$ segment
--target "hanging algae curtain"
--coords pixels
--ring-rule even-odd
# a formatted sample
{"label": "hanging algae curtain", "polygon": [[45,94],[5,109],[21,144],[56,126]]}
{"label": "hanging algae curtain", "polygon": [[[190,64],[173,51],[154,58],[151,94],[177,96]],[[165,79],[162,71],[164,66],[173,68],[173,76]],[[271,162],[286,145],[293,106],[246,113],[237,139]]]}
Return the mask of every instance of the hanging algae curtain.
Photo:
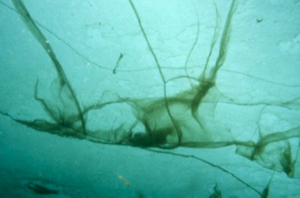
{"label": "hanging algae curtain", "polygon": [[[297,62],[299,54],[299,43],[294,35],[298,30],[290,29],[296,18],[291,17],[284,28],[280,27],[287,22],[280,19],[269,18],[275,13],[264,14],[265,8],[252,8],[258,3],[249,3],[234,1],[225,4],[210,2],[171,2],[167,3],[134,1],[106,2],[105,6],[92,1],[81,4],[75,1],[61,3],[69,9],[64,11],[64,19],[58,12],[42,14],[32,5],[27,7],[27,1],[12,0],[14,8],[6,4],[1,4],[12,12],[16,12],[15,17],[25,36],[30,40],[28,45],[34,45],[33,53],[40,61],[20,56],[25,61],[17,64],[24,70],[31,69],[37,78],[24,80],[30,80],[33,86],[29,87],[32,101],[37,104],[29,114],[16,114],[17,110],[1,107],[1,114],[38,132],[46,132],[66,138],[84,139],[95,143],[130,146],[162,153],[170,153],[174,149],[183,147],[195,150],[224,148],[230,146],[235,146],[235,152],[227,155],[238,155],[244,159],[259,164],[262,170],[275,171],[296,181],[299,176],[299,165],[298,152],[300,132],[299,119],[300,83],[298,79],[299,69]],[[264,190],[258,190],[235,176],[233,177],[259,196],[267,197],[270,183],[266,183]],[[201,161],[234,176],[234,174],[205,160]],[[215,196],[220,193],[217,184],[214,189]],[[277,9],[280,5],[269,3]],[[188,154],[184,157],[197,158]]]}

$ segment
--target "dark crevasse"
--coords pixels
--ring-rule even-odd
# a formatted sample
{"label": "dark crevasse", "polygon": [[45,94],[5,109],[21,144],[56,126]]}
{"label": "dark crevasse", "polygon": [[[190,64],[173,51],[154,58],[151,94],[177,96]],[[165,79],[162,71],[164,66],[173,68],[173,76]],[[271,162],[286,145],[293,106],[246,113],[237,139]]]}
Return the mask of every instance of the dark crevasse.
{"label": "dark crevasse", "polygon": [[[202,183],[187,186],[169,176],[173,182],[165,189],[155,186],[152,181],[148,183],[138,177],[134,177],[135,173],[117,168],[112,177],[117,180],[116,184],[112,181],[111,185],[89,185],[91,189],[99,188],[104,189],[101,193],[96,190],[87,193],[83,188],[80,192],[71,192],[71,183],[63,183],[65,176],[54,177],[50,174],[46,176],[18,178],[20,188],[33,195],[44,194],[58,194],[64,196],[95,196],[100,195],[129,196],[134,193],[137,197],[171,196],[170,189],[180,186],[176,196],[205,196],[209,197],[248,196],[266,197],[279,193],[278,185],[284,180],[287,185],[293,184],[297,187],[299,172],[298,150],[299,146],[300,128],[298,123],[299,113],[299,83],[296,78],[298,37],[294,35],[297,30],[287,26],[283,31],[276,34],[267,29],[281,30],[284,23],[271,18],[275,11],[270,11],[269,15],[261,13],[267,3],[256,8],[250,7],[259,5],[234,1],[223,5],[208,1],[202,4],[192,1],[186,4],[170,2],[164,4],[130,1],[124,1],[108,14],[109,3],[102,5],[92,1],[82,4],[75,1],[69,4],[63,4],[66,18],[61,19],[63,24],[54,23],[56,17],[64,17],[56,13],[45,16],[39,14],[44,23],[33,17],[34,5],[27,9],[27,2],[12,0],[12,6],[1,1],[2,9],[14,17],[10,20],[22,22],[14,31],[25,30],[27,38],[15,36],[19,41],[28,42],[23,48],[33,48],[33,59],[25,59],[32,68],[43,73],[31,79],[32,98],[41,108],[28,105],[27,111],[40,113],[31,117],[22,112],[20,116],[5,105],[0,109],[3,116],[37,131],[58,135],[57,141],[62,141],[66,138],[71,138],[78,144],[98,144],[102,147],[117,148],[134,155],[146,151],[162,157],[169,154],[171,165],[175,159],[183,171],[191,159],[206,167],[202,172],[190,171],[180,175],[189,183]],[[4,58],[6,72],[11,72],[10,67],[21,67],[25,70],[26,66],[17,53],[11,55],[11,50],[8,44],[3,50],[8,56]],[[273,2],[268,2],[276,10],[293,9],[296,16],[299,11],[298,7],[291,8],[287,5],[283,8]],[[203,174],[211,169],[207,179],[196,182],[192,174]],[[280,192],[284,196],[297,196],[296,192],[285,190]],[[139,166],[139,173],[146,177],[147,167]],[[138,160],[126,163],[134,170]],[[257,176],[253,181],[245,171]],[[164,179],[156,178],[158,183],[168,180],[168,175]],[[47,66],[46,72],[42,65],[31,66],[45,62]],[[164,173],[163,169],[158,168],[155,174]],[[124,190],[118,185],[122,184],[131,190]],[[2,140],[10,148],[10,140]],[[10,104],[7,97],[2,104]],[[36,142],[42,149],[44,143]],[[47,154],[56,155],[50,149]],[[265,178],[258,182],[257,177]],[[10,131],[5,130],[8,138]],[[178,172],[174,168],[170,173]],[[117,195],[109,191],[116,190]],[[288,23],[293,24],[293,17]],[[7,173],[5,165],[2,170]],[[95,152],[92,149],[84,152]],[[87,19],[79,18],[84,15]],[[230,182],[225,181],[229,176]],[[7,90],[3,87],[3,94]]]}

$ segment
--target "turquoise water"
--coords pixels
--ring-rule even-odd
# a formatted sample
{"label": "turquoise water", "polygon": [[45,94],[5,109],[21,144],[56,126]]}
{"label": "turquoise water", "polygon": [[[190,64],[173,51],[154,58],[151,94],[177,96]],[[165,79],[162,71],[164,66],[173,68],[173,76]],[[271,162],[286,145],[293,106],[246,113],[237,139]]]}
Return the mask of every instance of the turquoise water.
{"label": "turquoise water", "polygon": [[245,2],[235,1],[225,3],[209,1],[198,2],[194,1],[177,2],[173,1],[112,1],[104,2],[92,1],[82,2],[74,0],[62,2],[45,1],[41,2],[13,0],[0,3],[1,23],[1,97],[0,116],[1,194],[5,197],[228,197],[299,197],[299,139],[300,135],[299,118],[299,25],[298,18],[300,10],[299,4],[291,2],[283,4],[273,1],[262,3],[258,1]]}

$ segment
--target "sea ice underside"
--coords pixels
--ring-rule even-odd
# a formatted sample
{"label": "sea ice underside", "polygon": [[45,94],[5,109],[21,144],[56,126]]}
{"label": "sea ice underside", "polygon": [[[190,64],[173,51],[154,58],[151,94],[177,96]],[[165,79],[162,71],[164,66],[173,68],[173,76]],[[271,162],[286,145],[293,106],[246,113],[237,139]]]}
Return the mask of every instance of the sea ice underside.
{"label": "sea ice underside", "polygon": [[[170,149],[178,147],[205,148],[214,148],[237,145],[236,153],[256,162],[265,167],[274,170],[284,172],[290,177],[294,177],[296,158],[293,161],[289,139],[300,137],[300,127],[295,127],[288,130],[271,133],[265,136],[261,135],[259,141],[247,140],[243,141],[235,140],[222,131],[217,132],[207,124],[207,117],[211,115],[220,98],[227,99],[217,90],[216,83],[218,72],[225,62],[230,40],[233,16],[237,7],[237,2],[233,0],[230,6],[221,34],[216,62],[212,66],[208,66],[211,53],[216,47],[220,24],[216,25],[206,64],[198,78],[193,78],[187,75],[183,78],[198,82],[190,88],[174,96],[167,96],[167,81],[158,59],[148,38],[137,9],[132,0],[128,0],[137,19],[137,23],[141,31],[149,50],[155,61],[157,69],[163,84],[164,97],[153,99],[135,99],[118,97],[113,101],[94,104],[83,108],[76,96],[74,89],[70,83],[64,70],[50,44],[33,19],[21,0],[12,0],[16,10],[26,26],[36,40],[43,48],[51,60],[58,77],[52,82],[51,90],[56,100],[52,101],[40,98],[38,92],[38,80],[35,87],[35,98],[41,105],[52,120],[37,119],[30,121],[15,118],[5,112],[0,112],[3,116],[7,116],[19,123],[33,129],[65,137],[70,137],[92,141],[97,143],[126,145],[143,148],[156,147],[163,149]],[[124,128],[122,124],[117,129],[105,131],[94,131],[87,128],[87,116],[90,111],[98,111],[112,104],[123,104],[128,105],[135,111],[136,121],[132,123],[130,129]],[[132,132],[138,122],[144,126],[145,131]],[[124,54],[121,53],[113,71],[114,75]],[[284,107],[291,104],[275,104]],[[215,194],[220,193],[216,185]]]}

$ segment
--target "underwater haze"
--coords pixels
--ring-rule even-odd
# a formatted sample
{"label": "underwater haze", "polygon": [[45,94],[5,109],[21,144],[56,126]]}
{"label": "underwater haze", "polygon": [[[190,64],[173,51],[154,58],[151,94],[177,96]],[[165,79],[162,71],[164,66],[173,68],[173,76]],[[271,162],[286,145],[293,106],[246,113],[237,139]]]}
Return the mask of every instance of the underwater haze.
{"label": "underwater haze", "polygon": [[174,197],[207,197],[211,198],[232,197],[300,197],[300,121],[300,2],[296,0],[283,1],[271,0],[264,1],[254,0],[249,1],[235,0],[228,1],[196,0],[177,1],[171,0],[115,0],[105,1],[89,0],[85,1],[73,0],[68,1],[0,0],[0,197],[135,197],[139,198]]}

